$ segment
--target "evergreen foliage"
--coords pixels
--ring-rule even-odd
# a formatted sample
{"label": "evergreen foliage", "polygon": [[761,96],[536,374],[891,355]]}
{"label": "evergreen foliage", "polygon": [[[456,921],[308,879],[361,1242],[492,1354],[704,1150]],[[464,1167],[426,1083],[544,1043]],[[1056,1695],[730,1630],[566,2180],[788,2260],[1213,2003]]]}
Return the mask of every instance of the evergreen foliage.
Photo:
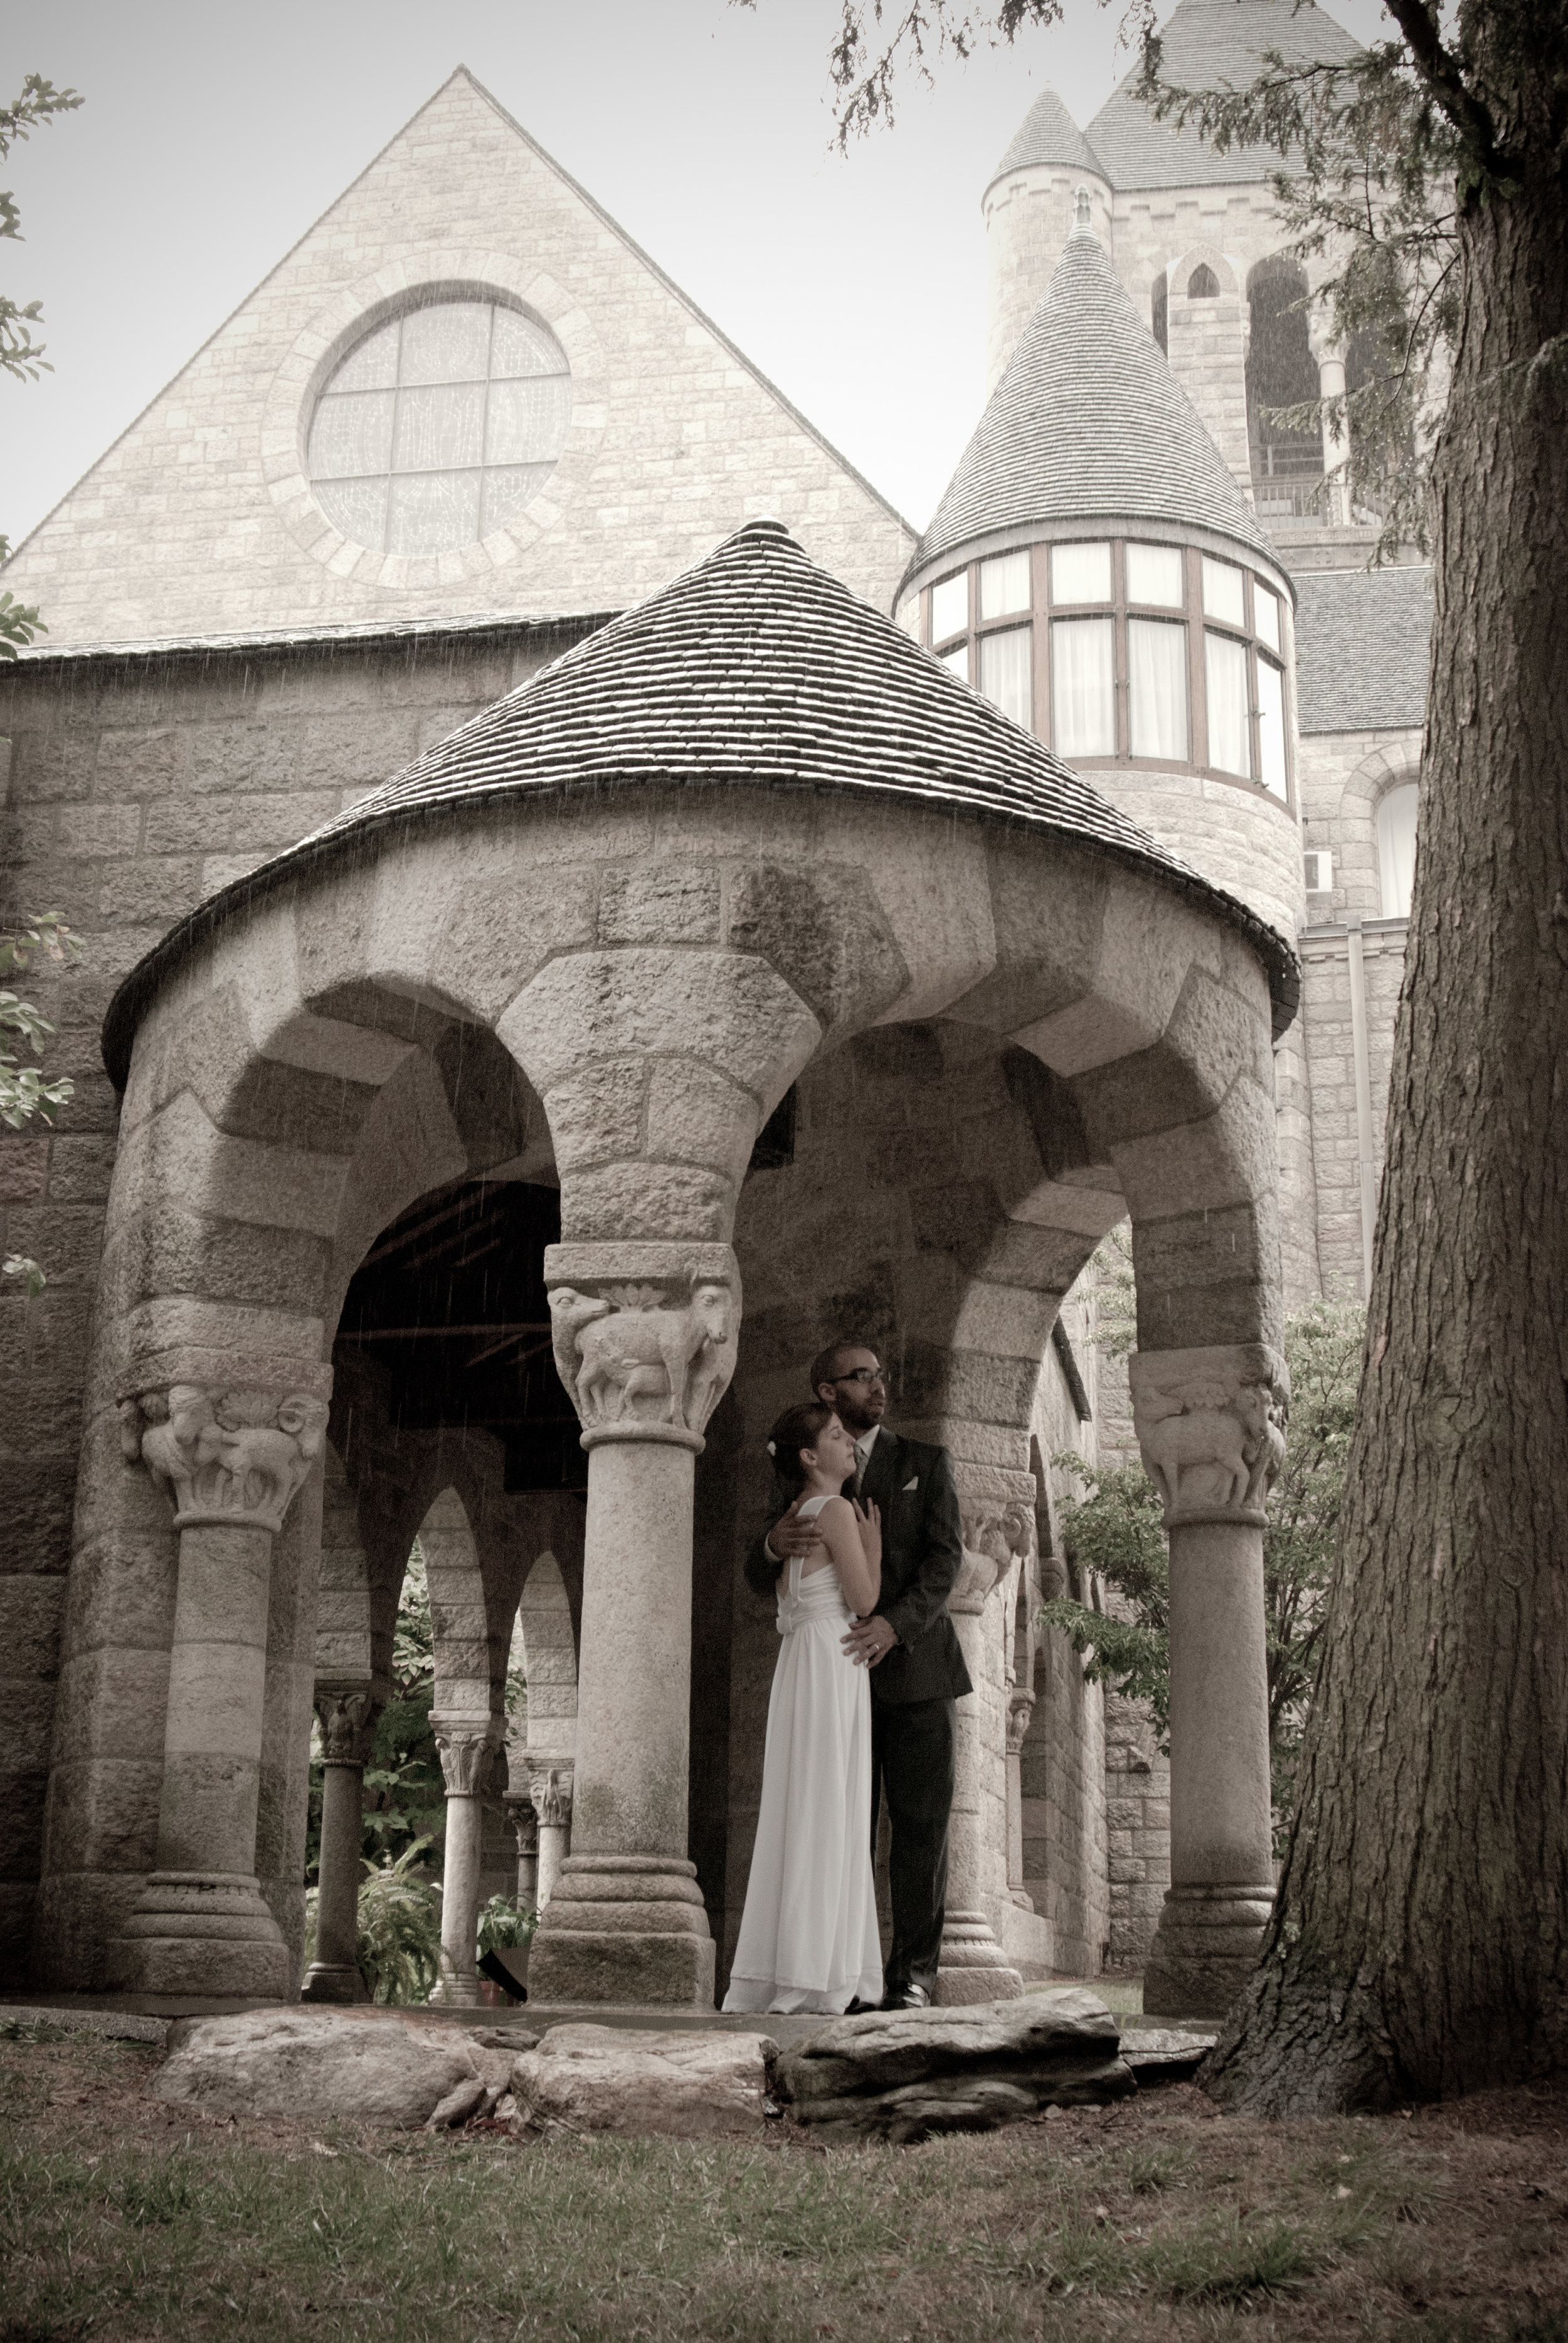
{"label": "evergreen foliage", "polygon": [[[1319,1652],[1354,1412],[1364,1331],[1364,1308],[1358,1302],[1316,1300],[1288,1322],[1284,1345],[1292,1380],[1290,1435],[1284,1467],[1273,1489],[1263,1544],[1270,1735],[1276,1819],[1282,1830],[1293,1807],[1295,1765]],[[1163,1752],[1169,1734],[1169,1564],[1160,1499],[1141,1466],[1092,1465],[1070,1450],[1052,1460],[1082,1491],[1063,1507],[1064,1537],[1075,1571],[1100,1576],[1117,1597],[1118,1610],[1110,1614],[1067,1596],[1044,1604],[1041,1617],[1069,1635],[1091,1681],[1110,1682],[1126,1697],[1148,1701]],[[1111,1323],[1116,1325],[1114,1255],[1106,1282],[1112,1293]]]}
{"label": "evergreen foliage", "polygon": [[[37,1065],[20,1062],[3,1037],[15,1034],[28,1050],[41,1053],[55,1027],[37,1009],[9,988],[0,986],[0,1122],[17,1131],[34,1118],[52,1126],[55,1110],[74,1096],[74,1084],[66,1078],[45,1082]],[[25,971],[38,951],[61,965],[75,958],[77,948],[72,933],[57,911],[33,915],[19,936],[0,938],[0,980]],[[36,1297],[47,1281],[36,1259],[10,1253],[0,1266],[0,1275],[22,1279],[28,1301]],[[0,629],[4,627],[4,610],[0,608]]]}

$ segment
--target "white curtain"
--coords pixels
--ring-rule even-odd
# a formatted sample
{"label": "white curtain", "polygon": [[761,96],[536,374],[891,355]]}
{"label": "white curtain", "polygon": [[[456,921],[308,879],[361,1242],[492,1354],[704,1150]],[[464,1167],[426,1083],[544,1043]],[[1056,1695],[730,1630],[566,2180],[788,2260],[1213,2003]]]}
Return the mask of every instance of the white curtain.
{"label": "white curtain", "polygon": [[1377,830],[1382,917],[1410,917],[1417,844],[1418,785],[1412,782],[1399,786],[1384,796],[1378,808]]}
{"label": "white curtain", "polygon": [[1243,777],[1251,777],[1246,645],[1231,638],[1205,632],[1205,656],[1209,765],[1216,769]]}
{"label": "white curtain", "polygon": [[1261,655],[1256,661],[1260,729],[1261,779],[1265,787],[1282,799],[1287,796],[1282,671]]}
{"label": "white curtain", "polygon": [[1052,729],[1054,749],[1062,756],[1111,756],[1115,754],[1113,621],[1108,618],[1054,621],[1052,625]]}
{"label": "white curtain", "polygon": [[1028,731],[1031,726],[1031,628],[1025,626],[983,636],[980,643],[981,691],[1010,719]]}
{"label": "white curtain", "polygon": [[1131,750],[1132,756],[1186,762],[1189,756],[1189,723],[1186,628],[1181,624],[1133,618],[1128,621]]}

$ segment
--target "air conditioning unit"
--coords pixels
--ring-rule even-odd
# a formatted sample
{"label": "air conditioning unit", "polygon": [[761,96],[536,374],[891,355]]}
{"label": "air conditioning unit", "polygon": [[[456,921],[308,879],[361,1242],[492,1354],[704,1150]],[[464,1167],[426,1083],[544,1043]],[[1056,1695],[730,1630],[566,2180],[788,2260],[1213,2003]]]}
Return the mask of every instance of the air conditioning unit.
{"label": "air conditioning unit", "polygon": [[1314,850],[1304,852],[1305,891],[1310,895],[1325,895],[1332,892],[1332,855],[1331,850]]}

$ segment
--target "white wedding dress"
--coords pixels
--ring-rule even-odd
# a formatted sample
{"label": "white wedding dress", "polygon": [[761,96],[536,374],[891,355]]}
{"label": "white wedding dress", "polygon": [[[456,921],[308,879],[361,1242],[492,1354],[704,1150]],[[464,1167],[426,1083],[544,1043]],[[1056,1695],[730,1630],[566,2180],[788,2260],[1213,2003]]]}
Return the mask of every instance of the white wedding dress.
{"label": "white wedding dress", "polygon": [[[882,1994],[882,1964],[870,1854],[871,1720],[868,1671],[852,1664],[839,1644],[852,1617],[830,1564],[801,1576],[801,1559],[795,1557],[778,1599],[780,1651],[770,1694],[759,1817],[726,2012],[841,2013],[854,1996],[875,2004]],[[809,1519],[830,1499],[819,1496],[801,1506],[799,1519]]]}

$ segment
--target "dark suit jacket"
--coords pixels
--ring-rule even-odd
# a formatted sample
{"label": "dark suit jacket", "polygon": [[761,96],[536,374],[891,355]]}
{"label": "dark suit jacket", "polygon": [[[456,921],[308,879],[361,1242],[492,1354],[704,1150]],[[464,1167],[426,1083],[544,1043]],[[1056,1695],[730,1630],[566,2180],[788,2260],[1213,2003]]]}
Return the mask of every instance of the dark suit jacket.
{"label": "dark suit jacket", "polygon": [[[905,1439],[883,1426],[873,1447],[860,1495],[881,1508],[883,1545],[880,1594],[876,1608],[896,1630],[900,1641],[869,1673],[872,1695],[880,1702],[899,1704],[965,1695],[972,1687],[946,1604],[961,1567],[961,1523],[950,1458],[944,1448]],[[744,1573],[758,1594],[772,1595],[779,1568],[765,1549],[766,1532],[748,1554]],[[769,1509],[769,1528],[787,1511],[795,1493],[776,1479]]]}

